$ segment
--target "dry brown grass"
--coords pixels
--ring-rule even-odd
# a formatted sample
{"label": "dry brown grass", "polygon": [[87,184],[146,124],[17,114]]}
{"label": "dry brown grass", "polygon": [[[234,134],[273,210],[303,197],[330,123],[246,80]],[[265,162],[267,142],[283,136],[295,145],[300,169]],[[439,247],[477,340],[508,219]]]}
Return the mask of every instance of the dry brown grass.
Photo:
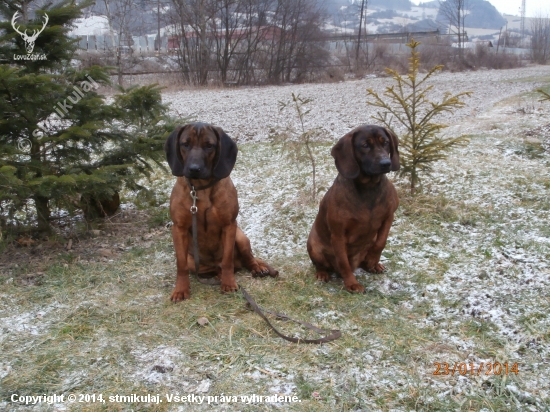
{"label": "dry brown grass", "polygon": [[[245,271],[236,277],[260,305],[327,328],[341,328],[344,337],[326,345],[296,345],[278,339],[255,313],[248,310],[240,294],[221,295],[218,288],[192,282],[192,299],[175,305],[168,301],[175,277],[175,262],[165,203],[173,180],[160,172],[150,184],[158,193],[157,205],[130,216],[131,230],[123,231],[117,220],[97,228],[105,234],[81,240],[72,251],[40,242],[28,250],[11,248],[2,262],[0,277],[0,407],[9,410],[49,410],[46,404],[32,409],[10,403],[11,394],[30,395],[72,393],[100,393],[104,395],[193,394],[203,396],[292,394],[302,402],[281,405],[281,409],[300,411],[416,410],[429,411],[512,410],[541,411],[550,408],[548,393],[548,265],[550,258],[548,220],[548,156],[529,157],[523,141],[512,134],[524,114],[493,114],[484,124],[480,121],[468,147],[455,150],[447,163],[439,164],[419,195],[411,197],[398,181],[401,203],[383,256],[388,272],[376,276],[358,271],[358,280],[367,287],[365,295],[349,295],[338,278],[326,284],[315,281],[304,243],[317,210],[315,204],[303,204],[299,198],[310,191],[307,165],[289,162],[277,145],[243,143],[233,175],[241,201],[240,225],[250,237],[255,252],[281,271],[278,279],[253,279]],[[153,410],[221,410],[249,411],[277,409],[274,405],[237,403],[209,405],[88,403],[68,405],[69,410]],[[490,362],[519,362],[518,375],[434,376],[435,362]],[[328,144],[315,147],[320,166],[318,183],[327,189],[336,175]],[[276,321],[280,328],[290,334],[305,334],[297,325]],[[130,248],[105,257],[95,252],[110,247]],[[209,320],[201,327],[197,319]]]}

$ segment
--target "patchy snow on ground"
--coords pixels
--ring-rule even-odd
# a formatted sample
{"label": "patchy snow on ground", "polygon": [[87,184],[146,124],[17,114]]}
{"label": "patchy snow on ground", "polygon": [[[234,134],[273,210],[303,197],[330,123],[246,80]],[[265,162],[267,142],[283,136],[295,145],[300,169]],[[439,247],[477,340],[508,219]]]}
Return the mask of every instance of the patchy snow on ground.
{"label": "patchy snow on ground", "polygon": [[[335,138],[339,138],[357,125],[372,122],[371,116],[375,113],[374,109],[366,105],[366,89],[371,88],[380,95],[392,82],[392,78],[374,78],[370,77],[361,80],[333,83],[290,85],[263,87],[251,87],[232,89],[185,90],[163,94],[164,101],[171,104],[172,111],[176,114],[189,117],[197,121],[204,121],[220,126],[239,143],[266,141],[272,129],[284,129],[290,121],[298,127],[297,119],[289,119],[289,113],[280,114],[278,101],[287,102],[291,99],[291,93],[299,94],[303,97],[312,98],[311,111],[307,118],[306,128],[323,127]],[[451,124],[464,122],[467,118],[474,119],[498,102],[512,96],[533,90],[533,83],[518,80],[531,76],[548,75],[548,68],[543,66],[509,70],[491,70],[459,73],[441,72],[433,76],[430,83],[435,85],[436,96],[448,91],[456,93],[467,91],[475,91],[470,98],[465,98],[466,106],[452,114],[446,114],[439,118],[440,122]]]}
{"label": "patchy snow on ground", "polygon": [[66,305],[57,302],[53,304],[27,312],[19,313],[4,317],[0,317],[0,343],[4,341],[12,333],[23,333],[38,336],[53,323],[50,318],[54,314],[58,313],[62,308],[67,308]]}
{"label": "patchy snow on ground", "polygon": [[[441,115],[437,120],[450,126],[443,133],[448,136],[469,136],[468,146],[454,149],[448,159],[437,163],[424,189],[427,194],[444,197],[464,206],[465,221],[438,223],[436,232],[420,228],[398,212],[385,252],[391,251],[392,274],[371,282],[384,294],[408,293],[412,298],[402,305],[404,310],[423,304],[429,308],[426,318],[414,320],[418,328],[439,326],[441,342],[470,355],[468,361],[478,366],[492,360],[480,355],[473,340],[460,338],[455,329],[469,322],[487,322],[494,326],[491,334],[504,343],[498,358],[520,363],[523,368],[534,372],[519,390],[510,382],[509,392],[522,402],[535,405],[548,394],[549,378],[541,371],[549,367],[550,345],[542,336],[550,329],[550,315],[539,308],[540,299],[550,292],[550,233],[543,222],[550,222],[548,203],[550,175],[549,154],[541,143],[550,120],[550,104],[538,103],[538,97],[529,93],[544,84],[531,79],[550,76],[548,67],[538,66],[511,70],[493,70],[459,73],[441,72],[429,80],[434,86],[431,100],[440,99],[445,92],[473,91],[472,97],[463,97],[466,105],[452,114]],[[374,109],[366,104],[368,87],[381,94],[392,81],[388,78],[370,78],[331,84],[286,85],[277,87],[199,90],[166,93],[165,97],[174,111],[224,128],[242,147],[243,166],[238,162],[232,177],[238,190],[241,209],[239,223],[250,238],[255,252],[264,257],[301,256],[308,263],[305,247],[308,232],[317,211],[315,207],[301,206],[298,194],[311,188],[308,165],[289,162],[279,148],[265,144],[254,148],[254,158],[250,160],[246,143],[267,143],[275,131],[291,125],[298,128],[298,121],[290,112],[279,113],[278,101],[289,101],[292,92],[313,99],[305,128],[323,127],[329,134],[327,144],[316,148],[318,184],[328,189],[336,172],[329,154],[331,143],[359,124],[373,122]],[[386,371],[379,365],[366,372],[362,369],[348,370],[346,379],[339,373],[327,372],[334,380],[371,381],[379,385],[406,385],[407,374]],[[440,396],[486,389],[488,376],[470,379],[460,376],[448,381],[431,380],[423,383],[440,389]],[[412,278],[420,271],[435,278],[423,291]],[[338,311],[315,311],[318,322],[341,317]],[[525,361],[527,352],[540,357],[541,362]],[[393,315],[381,309],[379,318]],[[468,208],[479,210],[479,219]],[[535,141],[527,140],[535,133]]]}
{"label": "patchy snow on ground", "polygon": [[[123,378],[141,387],[204,395],[218,395],[218,387],[260,388],[265,394],[289,394],[312,392],[315,400],[330,402],[322,407],[341,409],[340,400],[347,399],[359,411],[363,399],[386,399],[412,411],[411,393],[422,393],[423,408],[440,398],[466,399],[481,394],[492,400],[504,393],[510,409],[544,411],[550,394],[550,361],[548,297],[550,292],[550,164],[549,141],[550,102],[540,103],[532,91],[544,83],[532,79],[550,79],[549,67],[539,66],[510,70],[455,73],[441,72],[431,79],[437,99],[447,92],[473,91],[464,107],[437,120],[450,126],[443,132],[448,136],[469,136],[469,145],[453,149],[447,160],[436,163],[432,175],[424,179],[423,196],[449,205],[451,217],[419,212],[420,218],[403,213],[403,203],[397,213],[382,259],[389,271],[375,276],[357,271],[358,280],[371,292],[395,299],[400,303],[376,308],[370,320],[360,314],[355,324],[330,298],[342,288],[337,281],[322,285],[326,294],[308,298],[308,319],[322,327],[339,326],[345,338],[332,345],[287,347],[272,335],[254,352],[245,352],[230,331],[216,331],[229,346],[219,352],[200,346],[181,329],[161,343],[149,341],[152,325],[141,325],[135,336],[123,336],[120,342],[102,339],[101,327],[91,334],[91,349],[85,349],[68,373],[61,371],[59,388],[68,391],[82,384],[91,369],[98,377],[121,366]],[[336,140],[361,123],[373,123],[374,108],[366,104],[368,87],[381,94],[392,79],[372,77],[339,83],[177,91],[162,95],[174,113],[220,126],[239,143],[240,152],[231,177],[239,193],[239,224],[250,239],[255,254],[271,261],[293,261],[293,271],[311,270],[305,244],[321,198],[337,176],[330,150]],[[44,336],[74,313],[92,313],[98,321],[118,311],[104,308],[92,294],[72,306],[63,301],[22,305],[13,295],[0,293],[0,343],[5,347],[19,341],[17,351],[27,351],[48,342]],[[117,270],[117,286],[144,285],[126,306],[159,304],[155,310],[170,312],[162,303],[169,295],[175,265],[167,232],[162,242],[145,233],[150,271]],[[274,135],[290,126],[299,128],[298,120],[290,110],[280,113],[278,101],[290,101],[292,92],[312,99],[305,128],[322,128],[327,132],[314,147],[319,193],[311,200],[312,179],[309,163],[292,160],[280,144],[272,144]],[[399,354],[366,326],[399,321],[417,331],[434,330],[429,346],[413,336],[415,347],[404,357],[410,364],[399,365]],[[480,366],[494,361],[520,364],[518,376],[434,376],[433,362],[458,362]],[[164,211],[174,179],[162,174],[149,183]],[[19,366],[12,358],[0,358],[0,380],[9,377]],[[200,297],[190,300],[189,312],[204,310],[193,307],[203,303]],[[291,281],[282,270],[279,287],[289,287]],[[331,396],[316,391],[318,387],[331,388]],[[169,284],[159,295],[163,276]],[[242,318],[240,313],[234,320],[236,330]],[[495,342],[481,348],[483,338]],[[181,303],[182,317],[189,316]],[[108,295],[103,302],[119,298]],[[283,366],[282,360],[296,358]],[[382,410],[373,405],[366,410]],[[402,188],[404,183],[392,177]],[[211,313],[218,316],[218,306]],[[231,409],[231,404],[217,407]]]}

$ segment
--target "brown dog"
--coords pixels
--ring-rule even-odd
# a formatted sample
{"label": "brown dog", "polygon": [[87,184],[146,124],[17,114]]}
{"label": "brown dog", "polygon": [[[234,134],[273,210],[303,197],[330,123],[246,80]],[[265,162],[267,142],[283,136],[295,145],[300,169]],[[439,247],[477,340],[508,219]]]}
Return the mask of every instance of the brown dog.
{"label": "brown dog", "polygon": [[316,278],[328,282],[330,272],[337,272],[342,276],[346,289],[351,292],[364,292],[364,287],[357,282],[353,272],[359,267],[369,272],[380,273],[385,269],[379,260],[386,243],[389,232],[399,201],[395,188],[385,175],[390,171],[395,171],[400,169],[397,137],[389,130],[378,126],[364,125],[356,128],[340,139],[332,149],[331,153],[339,173],[332,186],[325,195],[320,204],[319,211],[310,233],[307,244],[308,253],[316,269]]}
{"label": "brown dog", "polygon": [[277,276],[278,272],[262,261],[252,255],[250,241],[237,225],[236,219],[239,209],[236,190],[229,176],[236,161],[237,147],[233,141],[221,128],[203,123],[193,123],[179,127],[170,134],[165,144],[167,159],[173,174],[178,177],[172,192],[170,202],[170,212],[173,223],[172,231],[177,263],[177,277],[171,300],[177,302],[190,297],[189,269],[195,271],[195,265],[193,257],[192,220],[191,207],[193,203],[190,184],[195,187],[197,199],[196,208],[199,258],[200,264],[199,273],[220,276],[222,292],[232,292],[238,289],[233,272],[244,266],[255,276]]}

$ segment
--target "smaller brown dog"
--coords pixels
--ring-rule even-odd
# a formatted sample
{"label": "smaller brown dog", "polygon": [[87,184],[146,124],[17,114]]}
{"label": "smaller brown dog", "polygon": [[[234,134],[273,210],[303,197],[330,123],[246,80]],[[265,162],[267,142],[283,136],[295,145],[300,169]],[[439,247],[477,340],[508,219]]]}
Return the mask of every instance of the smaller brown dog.
{"label": "smaller brown dog", "polygon": [[364,287],[358,283],[353,273],[358,267],[373,273],[381,273],[386,269],[379,261],[384,248],[399,200],[394,185],[386,178],[386,173],[399,170],[400,166],[398,148],[398,140],[394,133],[385,128],[369,125],[361,125],[342,137],[332,149],[331,154],[334,158],[339,173],[332,186],[327,192],[322,200],[307,242],[308,253],[316,269],[316,279],[328,282],[331,272],[337,272],[342,276],[346,290],[350,292],[364,292]]}
{"label": "smaller brown dog", "polygon": [[192,123],[179,127],[170,134],[165,144],[167,159],[173,174],[178,177],[172,192],[170,202],[170,212],[173,223],[172,232],[177,264],[177,277],[171,300],[175,302],[190,298],[189,270],[196,271],[193,256],[192,215],[190,210],[193,205],[193,200],[190,194],[192,184],[195,188],[197,198],[196,205],[198,250],[200,264],[199,271],[200,275],[217,276],[221,279],[221,292],[232,292],[238,289],[233,272],[244,266],[255,276],[277,276],[278,272],[261,260],[252,255],[250,241],[238,226],[236,220],[239,208],[236,190],[229,175],[235,164],[237,155],[237,146],[229,136],[220,128],[204,123]]}

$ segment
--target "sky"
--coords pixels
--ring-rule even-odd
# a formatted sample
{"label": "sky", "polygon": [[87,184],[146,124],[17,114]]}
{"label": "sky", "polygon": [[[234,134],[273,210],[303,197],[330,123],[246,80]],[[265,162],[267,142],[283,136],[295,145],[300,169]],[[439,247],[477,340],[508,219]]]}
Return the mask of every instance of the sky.
{"label": "sky", "polygon": [[[526,17],[533,17],[542,12],[543,15],[550,14],[550,0],[526,0]],[[497,9],[501,13],[516,15],[520,16],[520,11],[522,0],[489,0]],[[417,4],[426,0],[412,0],[412,2]]]}
{"label": "sky", "polygon": [[[521,0],[488,0],[502,13],[516,15],[520,16],[520,10],[522,2]],[[533,17],[540,12],[546,14],[550,12],[550,4],[549,0],[526,0],[526,17]]]}

